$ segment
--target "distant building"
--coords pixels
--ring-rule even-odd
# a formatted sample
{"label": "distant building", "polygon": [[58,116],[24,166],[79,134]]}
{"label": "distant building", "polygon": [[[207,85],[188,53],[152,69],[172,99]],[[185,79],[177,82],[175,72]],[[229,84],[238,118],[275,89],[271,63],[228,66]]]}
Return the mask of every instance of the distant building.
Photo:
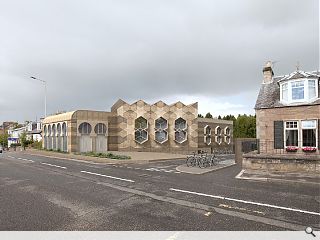
{"label": "distant building", "polygon": [[8,147],[12,146],[10,145],[20,143],[20,138],[21,134],[25,132],[28,140],[39,141],[43,140],[42,139],[42,123],[40,122],[30,122],[26,124],[25,124],[21,127],[16,128],[14,127],[10,127],[8,130],[9,137],[8,138]]}
{"label": "distant building", "polygon": [[206,150],[210,152],[216,150],[224,150],[232,151],[233,147],[233,122],[223,120],[202,118],[198,118],[198,103],[187,105],[180,102],[168,105],[161,101],[154,104],[150,105],[141,100],[130,105],[122,100],[118,100],[112,107],[110,112],[83,110],[79,110],[51,116],[44,119],[43,124],[43,148],[72,152],[105,152],[110,150],[117,151],[140,151],[184,153],[188,153],[199,150]]}
{"label": "distant building", "polygon": [[312,154],[319,155],[320,143],[320,100],[319,96],[320,88],[319,81],[320,73],[317,71],[306,72],[298,70],[288,75],[274,77],[272,67],[269,61],[263,70],[264,78],[255,106],[257,123],[257,137],[260,141],[260,152],[276,153],[301,154]]}

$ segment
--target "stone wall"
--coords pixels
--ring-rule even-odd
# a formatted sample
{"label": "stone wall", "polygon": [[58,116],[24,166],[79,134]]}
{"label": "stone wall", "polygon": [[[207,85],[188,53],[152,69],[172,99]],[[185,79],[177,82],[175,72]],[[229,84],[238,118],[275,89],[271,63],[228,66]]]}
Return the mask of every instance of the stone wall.
{"label": "stone wall", "polygon": [[[145,151],[168,152],[185,153],[193,151],[197,149],[198,145],[197,117],[198,111],[197,103],[186,105],[180,102],[174,104],[168,105],[161,101],[154,104],[150,105],[141,100],[131,104],[129,104],[123,101],[117,103],[112,107],[112,111],[118,116],[118,151]],[[135,120],[141,116],[148,121],[148,140],[141,144],[135,141]],[[155,142],[155,120],[161,117],[168,121],[168,140],[162,143]],[[175,142],[175,120],[181,117],[186,120],[188,128],[187,131],[187,140],[182,143]]]}
{"label": "stone wall", "polygon": [[[198,147],[200,150],[209,151],[207,152],[223,150],[233,151],[233,121],[229,121],[216,119],[202,118],[198,118]],[[211,129],[211,142],[212,143],[208,144],[205,142],[205,129],[208,125]],[[216,139],[217,134],[215,132],[216,127],[220,127],[222,131],[220,136],[222,137],[222,141],[220,145]],[[230,143],[228,144],[226,140],[227,134],[226,136],[225,129],[228,127],[230,130],[230,135],[228,135],[230,138]]]}
{"label": "stone wall", "polygon": [[[311,106],[296,106],[276,108],[268,109],[264,109],[256,110],[256,119],[257,137],[260,141],[260,153],[285,153],[284,149],[278,150],[280,149],[274,149],[274,121],[306,120],[313,119],[318,120],[320,117],[320,105],[313,105]],[[315,155],[320,154],[319,149],[314,153]],[[303,154],[302,150],[299,150],[298,153]]]}
{"label": "stone wall", "polygon": [[292,156],[288,155],[260,154],[243,154],[242,169],[257,170],[279,171],[282,172],[303,172],[310,173],[315,174],[313,173],[320,174],[320,156]]}

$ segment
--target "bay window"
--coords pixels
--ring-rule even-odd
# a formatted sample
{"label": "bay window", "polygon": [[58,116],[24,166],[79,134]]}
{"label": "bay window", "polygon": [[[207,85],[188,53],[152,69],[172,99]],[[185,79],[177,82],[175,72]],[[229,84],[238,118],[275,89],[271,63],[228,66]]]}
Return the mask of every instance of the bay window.
{"label": "bay window", "polygon": [[304,102],[312,100],[317,98],[318,96],[318,80],[316,79],[304,79],[300,80],[293,80],[280,83],[280,99],[283,103],[300,102]]}

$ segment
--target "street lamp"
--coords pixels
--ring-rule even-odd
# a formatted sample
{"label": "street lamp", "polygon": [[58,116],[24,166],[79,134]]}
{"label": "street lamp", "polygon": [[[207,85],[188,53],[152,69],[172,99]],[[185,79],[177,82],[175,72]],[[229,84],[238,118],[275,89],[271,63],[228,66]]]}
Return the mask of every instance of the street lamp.
{"label": "street lamp", "polygon": [[45,118],[47,115],[47,89],[46,84],[47,82],[45,80],[39,79],[35,77],[31,76],[30,78],[36,80],[37,80],[43,83],[44,84],[45,92],[45,103],[44,101],[45,109]]}

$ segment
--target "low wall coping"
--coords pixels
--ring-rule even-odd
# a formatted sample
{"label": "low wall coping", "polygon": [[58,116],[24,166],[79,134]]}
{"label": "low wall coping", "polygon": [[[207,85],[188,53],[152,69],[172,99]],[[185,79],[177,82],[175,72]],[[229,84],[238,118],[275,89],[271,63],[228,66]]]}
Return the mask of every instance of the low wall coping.
{"label": "low wall coping", "polygon": [[246,153],[248,154],[243,154],[243,158],[259,159],[267,159],[282,160],[280,159],[287,160],[307,160],[316,161],[320,161],[320,156],[316,155],[298,155],[280,154],[262,154]]}

